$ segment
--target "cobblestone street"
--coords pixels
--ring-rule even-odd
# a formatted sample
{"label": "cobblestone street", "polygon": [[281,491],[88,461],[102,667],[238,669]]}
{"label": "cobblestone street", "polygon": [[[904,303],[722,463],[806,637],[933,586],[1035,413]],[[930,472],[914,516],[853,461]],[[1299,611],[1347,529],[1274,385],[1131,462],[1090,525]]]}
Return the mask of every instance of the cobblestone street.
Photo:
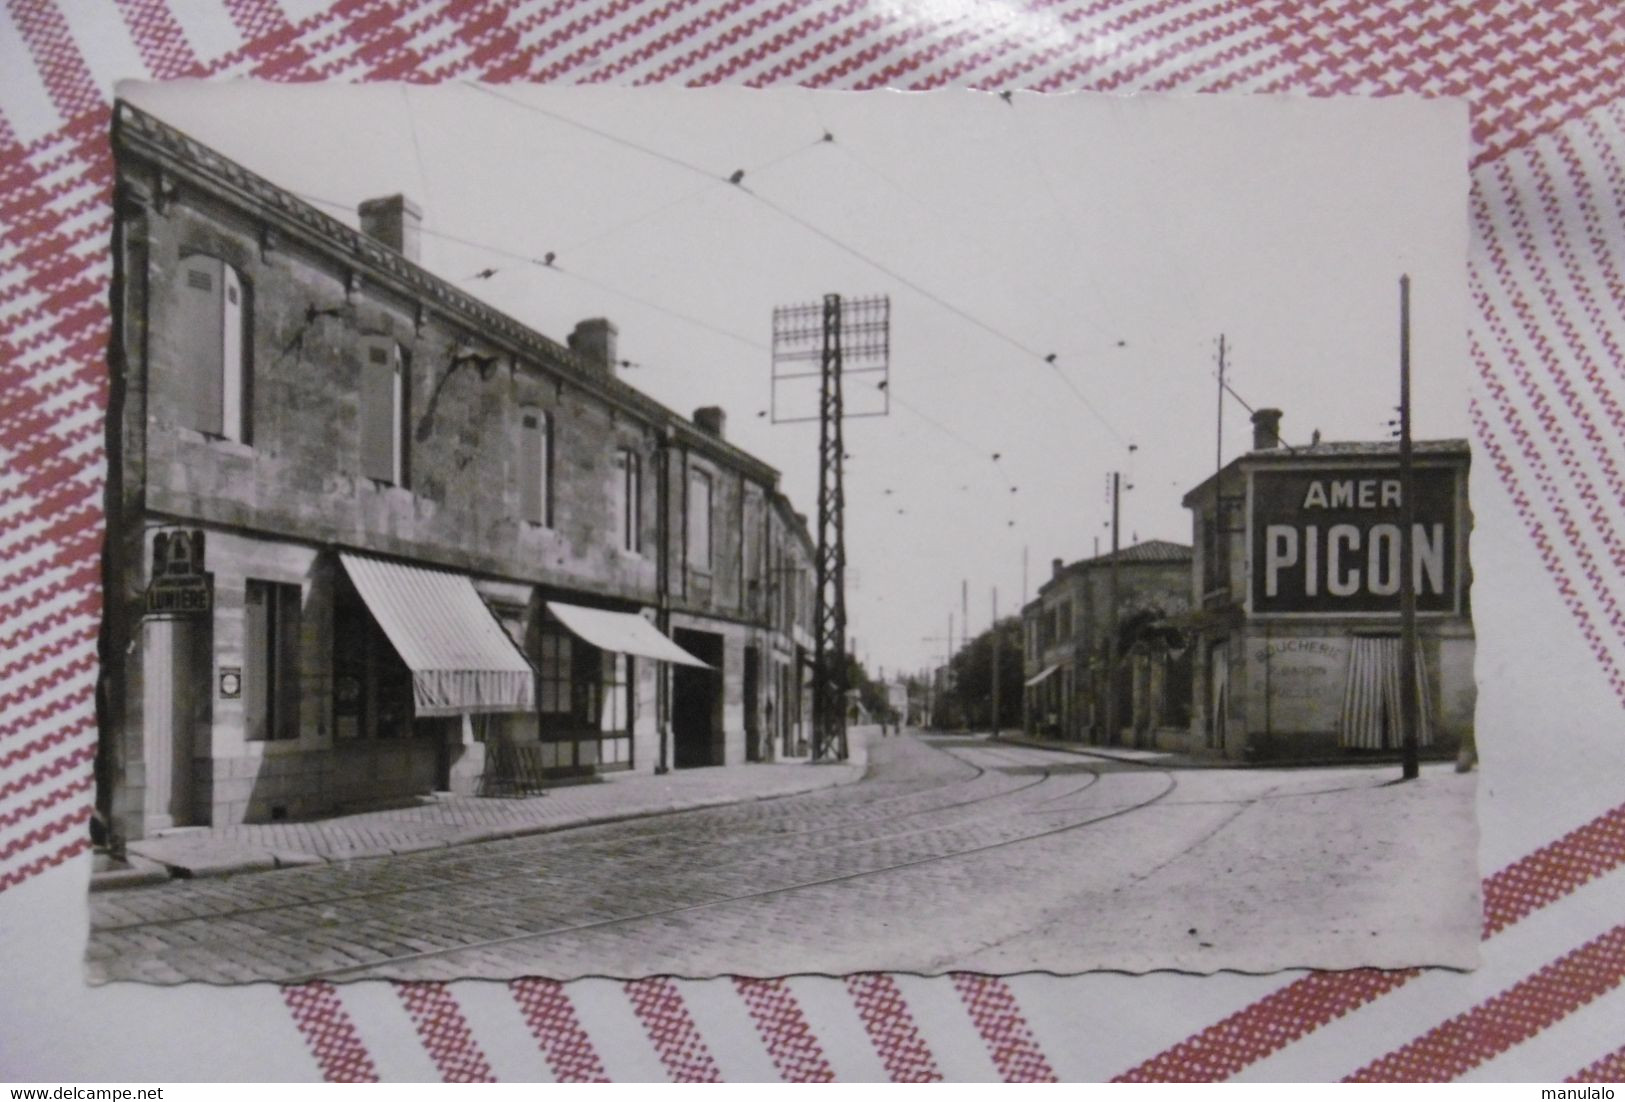
{"label": "cobblestone street", "polygon": [[[1477,939],[1472,780],[1432,766],[1415,785],[1392,785],[1394,767],[1281,770],[1176,770],[1145,760],[1117,760],[949,737],[875,739],[867,777],[857,784],[807,794],[391,857],[106,892],[91,896],[90,978],[154,982],[541,976],[975,970],[993,971],[1180,968],[1196,970],[1474,963]],[[1416,882],[1463,888],[1418,894]]]}

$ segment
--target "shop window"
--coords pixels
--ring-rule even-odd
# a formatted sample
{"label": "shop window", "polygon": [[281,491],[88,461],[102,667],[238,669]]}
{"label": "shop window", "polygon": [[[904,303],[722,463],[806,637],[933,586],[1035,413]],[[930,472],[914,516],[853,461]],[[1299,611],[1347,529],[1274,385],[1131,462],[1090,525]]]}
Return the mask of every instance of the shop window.
{"label": "shop window", "polygon": [[378,482],[403,487],[408,485],[408,450],[409,390],[406,357],[399,345],[383,338],[372,338],[363,342],[363,359],[360,392],[361,465],[363,476]]}
{"label": "shop window", "polygon": [[601,682],[602,699],[599,711],[599,729],[605,733],[627,732],[630,728],[630,695],[632,688],[630,677],[630,660],[624,653],[601,652]]}
{"label": "shop window", "polygon": [[539,676],[539,708],[542,713],[557,716],[570,714],[573,707],[573,668],[572,664],[574,639],[563,626],[550,619],[543,623],[539,644],[538,666]]}
{"label": "shop window", "polygon": [[708,571],[712,568],[713,504],[713,481],[709,472],[691,469],[689,479],[686,532],[688,565],[697,570]]}
{"label": "shop window", "polygon": [[619,448],[615,456],[616,498],[616,520],[618,544],[623,550],[636,553],[642,551],[642,483],[641,457],[631,448]]}
{"label": "shop window", "polygon": [[244,704],[246,738],[252,741],[290,740],[298,738],[300,693],[299,660],[301,589],[297,584],[282,584],[249,579],[246,587],[244,621],[244,663],[242,693]]}
{"label": "shop window", "polygon": [[178,271],[177,316],[174,337],[180,370],[176,391],[180,399],[179,420],[186,426],[215,437],[247,443],[250,437],[251,328],[245,283],[237,271],[216,257],[196,254],[182,261]]}
{"label": "shop window", "polygon": [[603,651],[572,636],[564,625],[549,616],[541,623],[536,646],[536,662],[539,678],[539,707],[545,718],[544,737],[569,737],[589,731],[606,734],[629,732],[630,726],[632,681],[630,660],[623,654]]}
{"label": "shop window", "polygon": [[335,740],[342,742],[370,739],[405,738],[412,733],[413,689],[411,672],[395,651],[388,638],[354,590],[345,585],[335,598],[333,667],[334,681],[333,711]]}
{"label": "shop window", "polygon": [[539,409],[527,408],[521,413],[520,471],[522,516],[528,523],[552,527],[553,479],[552,426],[550,416]]}

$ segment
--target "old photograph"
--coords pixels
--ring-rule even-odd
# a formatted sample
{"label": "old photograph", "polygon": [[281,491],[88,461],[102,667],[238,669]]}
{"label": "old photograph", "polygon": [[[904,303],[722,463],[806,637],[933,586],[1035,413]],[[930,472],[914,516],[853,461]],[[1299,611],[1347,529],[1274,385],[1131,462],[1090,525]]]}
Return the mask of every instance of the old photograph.
{"label": "old photograph", "polygon": [[313,86],[181,82],[121,85],[109,136],[114,158],[107,525],[87,975],[93,984],[829,974],[1475,967],[1480,939],[1467,341],[1467,108],[1460,101],[397,85]]}

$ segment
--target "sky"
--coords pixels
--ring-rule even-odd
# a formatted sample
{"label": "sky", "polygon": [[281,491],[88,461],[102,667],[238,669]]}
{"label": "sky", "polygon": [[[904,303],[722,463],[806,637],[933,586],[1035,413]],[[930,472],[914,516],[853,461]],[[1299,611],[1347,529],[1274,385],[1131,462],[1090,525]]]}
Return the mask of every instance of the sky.
{"label": "sky", "polygon": [[[796,508],[816,517],[817,424],[775,424],[769,414],[773,307],[818,302],[828,293],[891,298],[890,376],[848,379],[847,409],[890,413],[845,424],[849,633],[869,670],[914,671],[944,660],[948,630],[975,633],[1019,609],[1049,575],[1051,559],[1076,560],[1110,548],[1110,472],[1122,472],[1121,540],[1192,540],[1182,495],[1213,472],[1218,453],[1217,347],[1224,335],[1227,379],[1239,396],[1222,403],[1224,461],[1251,447],[1247,404],[1281,408],[1286,442],[1386,439],[1398,399],[1399,275],[1411,276],[1414,431],[1419,439],[1468,436],[1466,310],[1468,154],[1466,105],[1450,100],[1057,95],[603,87],[205,84],[121,84],[122,96],[353,226],[361,200],[402,191],[424,210],[423,266],[560,342],[580,319],[606,316],[618,325],[625,380],[678,411],[723,405],[729,440],[776,467]],[[815,412],[787,392],[780,414]]]}

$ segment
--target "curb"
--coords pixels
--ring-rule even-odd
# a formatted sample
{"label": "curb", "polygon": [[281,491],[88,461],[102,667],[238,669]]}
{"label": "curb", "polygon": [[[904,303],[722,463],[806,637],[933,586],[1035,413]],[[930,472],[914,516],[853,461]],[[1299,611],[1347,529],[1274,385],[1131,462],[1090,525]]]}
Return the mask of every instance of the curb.
{"label": "curb", "polygon": [[1231,762],[1223,759],[1212,761],[1195,758],[1169,751],[1149,751],[1166,755],[1160,760],[1146,760],[1124,756],[1111,752],[1113,748],[1066,744],[1001,735],[988,739],[1003,744],[1091,757],[1151,768],[1203,769],[1256,768],[1256,763]]}
{"label": "curb", "polygon": [[211,879],[243,873],[371,860],[492,841],[499,841],[730,805],[781,799],[849,785],[860,781],[867,773],[866,753],[842,763],[849,775],[790,792],[707,798],[652,809],[608,813],[570,821],[489,828],[455,836],[329,856],[304,852],[255,848],[216,860],[204,859],[188,866],[183,858],[163,859],[130,854],[131,868],[91,874],[91,892],[155,885],[171,879]]}
{"label": "curb", "polygon": [[127,856],[127,867],[122,869],[112,869],[91,873],[89,891],[96,892],[122,888],[149,886],[168,881],[171,877],[170,870],[162,864],[134,854]]}
{"label": "curb", "polygon": [[[1385,755],[1362,759],[1340,758],[1290,758],[1255,760],[1212,759],[1195,757],[1173,751],[1149,751],[1166,755],[1162,760],[1151,761],[1121,756],[1112,752],[1114,748],[1060,743],[1000,735],[994,741],[1009,745],[1094,757],[1147,767],[1191,770],[1214,769],[1246,770],[1255,769],[1298,769],[1360,767],[1398,765],[1401,759],[1397,751],[1390,757]],[[1421,763],[1426,765],[1456,762],[1457,756],[1423,753]],[[1458,764],[1457,772],[1471,771],[1461,769]]]}

